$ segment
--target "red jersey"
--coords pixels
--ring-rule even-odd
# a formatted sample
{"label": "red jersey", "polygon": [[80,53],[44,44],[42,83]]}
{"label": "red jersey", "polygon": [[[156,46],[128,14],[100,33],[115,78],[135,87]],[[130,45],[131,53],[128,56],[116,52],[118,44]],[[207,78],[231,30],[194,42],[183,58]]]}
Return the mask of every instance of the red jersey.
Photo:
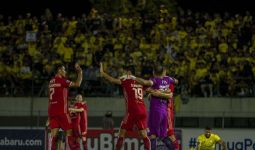
{"label": "red jersey", "polygon": [[132,114],[137,114],[146,113],[146,109],[143,96],[144,96],[144,90],[143,86],[135,82],[137,81],[130,79],[121,79],[121,85],[122,87],[125,100],[126,108],[127,113]]}
{"label": "red jersey", "polygon": [[69,113],[68,106],[68,88],[71,84],[71,81],[68,80],[64,78],[58,77],[60,76],[55,76],[54,78],[50,80],[49,87],[49,101],[48,114],[49,116],[53,116],[58,115],[65,114]]}
{"label": "red jersey", "polygon": [[[168,104],[168,108],[170,108],[173,112],[174,106],[174,101],[173,97],[171,98],[170,99]],[[172,93],[174,93],[174,84],[170,84],[169,88]]]}
{"label": "red jersey", "polygon": [[[73,124],[78,126],[78,125],[80,122],[80,113],[78,112],[72,112],[71,114],[70,112],[70,116],[72,120],[72,122]],[[78,107],[74,105],[70,108],[76,108]]]}
{"label": "red jersey", "polygon": [[79,119],[80,122],[79,122],[81,130],[81,132],[88,132],[86,131],[87,129],[87,114],[88,110],[87,103],[81,102],[76,102],[75,104],[75,108],[80,109],[82,108],[84,111],[79,113],[80,119],[79,117],[80,121]]}

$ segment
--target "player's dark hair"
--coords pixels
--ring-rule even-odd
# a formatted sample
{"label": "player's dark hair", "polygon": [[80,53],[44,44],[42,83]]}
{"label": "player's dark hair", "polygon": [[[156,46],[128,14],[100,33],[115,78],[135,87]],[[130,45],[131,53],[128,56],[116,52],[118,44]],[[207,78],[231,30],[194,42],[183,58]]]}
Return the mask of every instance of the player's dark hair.
{"label": "player's dark hair", "polygon": [[124,65],[123,68],[124,70],[129,71],[133,74],[135,74],[135,67],[132,65]]}
{"label": "player's dark hair", "polygon": [[157,75],[162,75],[164,70],[164,67],[163,66],[159,64],[155,64],[153,70],[154,74]]}
{"label": "player's dark hair", "polygon": [[205,130],[212,130],[212,128],[208,126],[207,127],[206,125]]}
{"label": "player's dark hair", "polygon": [[57,73],[60,68],[64,66],[63,64],[59,63],[60,64],[56,64],[54,68],[55,73]]}

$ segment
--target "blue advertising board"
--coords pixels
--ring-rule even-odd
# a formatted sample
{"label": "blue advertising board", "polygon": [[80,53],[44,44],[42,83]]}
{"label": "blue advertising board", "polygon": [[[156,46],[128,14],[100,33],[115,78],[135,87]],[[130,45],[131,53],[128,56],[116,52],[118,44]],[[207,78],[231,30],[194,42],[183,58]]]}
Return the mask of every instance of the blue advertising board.
{"label": "blue advertising board", "polygon": [[45,130],[41,129],[0,129],[0,150],[40,150],[44,150],[45,142]]}

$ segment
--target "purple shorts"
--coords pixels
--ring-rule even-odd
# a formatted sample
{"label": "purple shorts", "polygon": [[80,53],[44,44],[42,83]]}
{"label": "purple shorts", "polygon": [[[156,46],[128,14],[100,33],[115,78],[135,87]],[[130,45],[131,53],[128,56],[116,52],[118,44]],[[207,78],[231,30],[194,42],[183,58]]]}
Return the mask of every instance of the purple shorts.
{"label": "purple shorts", "polygon": [[148,124],[149,130],[149,135],[156,135],[158,137],[162,137],[162,138],[167,136],[167,111],[158,110],[154,110],[149,112],[149,120]]}

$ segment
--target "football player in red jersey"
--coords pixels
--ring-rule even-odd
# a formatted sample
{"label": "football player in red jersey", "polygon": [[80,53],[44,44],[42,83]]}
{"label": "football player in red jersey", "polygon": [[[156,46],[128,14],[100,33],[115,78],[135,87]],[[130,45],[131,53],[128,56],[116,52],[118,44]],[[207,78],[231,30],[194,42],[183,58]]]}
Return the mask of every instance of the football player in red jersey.
{"label": "football player in red jersey", "polygon": [[87,150],[87,115],[88,107],[86,101],[84,101],[82,96],[83,95],[79,94],[75,97],[75,101],[72,107],[70,108],[69,109],[71,113],[72,122],[73,128],[73,135],[75,139],[75,144],[78,146],[80,146],[80,138],[82,139],[82,143],[83,147],[84,150]]}
{"label": "football player in red jersey", "polygon": [[88,123],[87,121],[87,117],[88,107],[86,101],[84,100],[83,99],[82,95],[78,94],[76,97],[76,101],[75,106],[76,107],[80,109],[84,109],[82,110],[84,111],[80,112],[80,125],[81,135],[80,135],[82,139],[83,149],[86,150],[87,150],[87,123]]}
{"label": "football player in red jersey", "polygon": [[[167,134],[172,142],[174,147],[174,150],[179,150],[179,144],[175,136],[174,131],[174,97],[171,97],[168,102],[167,112],[168,114],[168,130]],[[172,84],[170,84],[169,88],[170,92],[174,93],[174,85],[177,84],[178,84],[178,80],[174,78],[174,83]],[[163,73],[165,77],[167,73],[167,68],[165,67]]]}
{"label": "football player in red jersey", "polygon": [[105,78],[111,82],[122,86],[123,91],[126,105],[126,113],[121,123],[121,124],[118,137],[116,146],[115,147],[116,150],[120,150],[123,144],[127,131],[132,130],[134,126],[135,127],[139,130],[139,134],[142,138],[144,142],[144,149],[146,150],[150,150],[150,141],[147,135],[147,112],[144,101],[144,88],[142,85],[135,83],[137,82],[131,78],[133,69],[130,67],[125,67],[124,69],[126,73],[126,74],[119,78],[114,78],[104,72],[103,65],[104,64],[100,63],[100,72],[101,76]]}
{"label": "football player in red jersey", "polygon": [[56,150],[57,134],[60,128],[65,132],[66,138],[67,136],[69,146],[71,150],[76,150],[80,149],[75,146],[74,141],[72,134],[72,127],[70,115],[68,107],[68,88],[71,87],[79,87],[81,83],[82,79],[82,70],[80,66],[76,63],[75,68],[77,72],[77,79],[75,82],[69,81],[71,80],[66,79],[66,73],[65,66],[61,64],[57,65],[56,68],[56,73],[54,77],[50,80],[48,88],[49,88],[49,100],[48,111],[49,123],[51,131],[51,137],[52,135],[51,142],[51,150]]}

